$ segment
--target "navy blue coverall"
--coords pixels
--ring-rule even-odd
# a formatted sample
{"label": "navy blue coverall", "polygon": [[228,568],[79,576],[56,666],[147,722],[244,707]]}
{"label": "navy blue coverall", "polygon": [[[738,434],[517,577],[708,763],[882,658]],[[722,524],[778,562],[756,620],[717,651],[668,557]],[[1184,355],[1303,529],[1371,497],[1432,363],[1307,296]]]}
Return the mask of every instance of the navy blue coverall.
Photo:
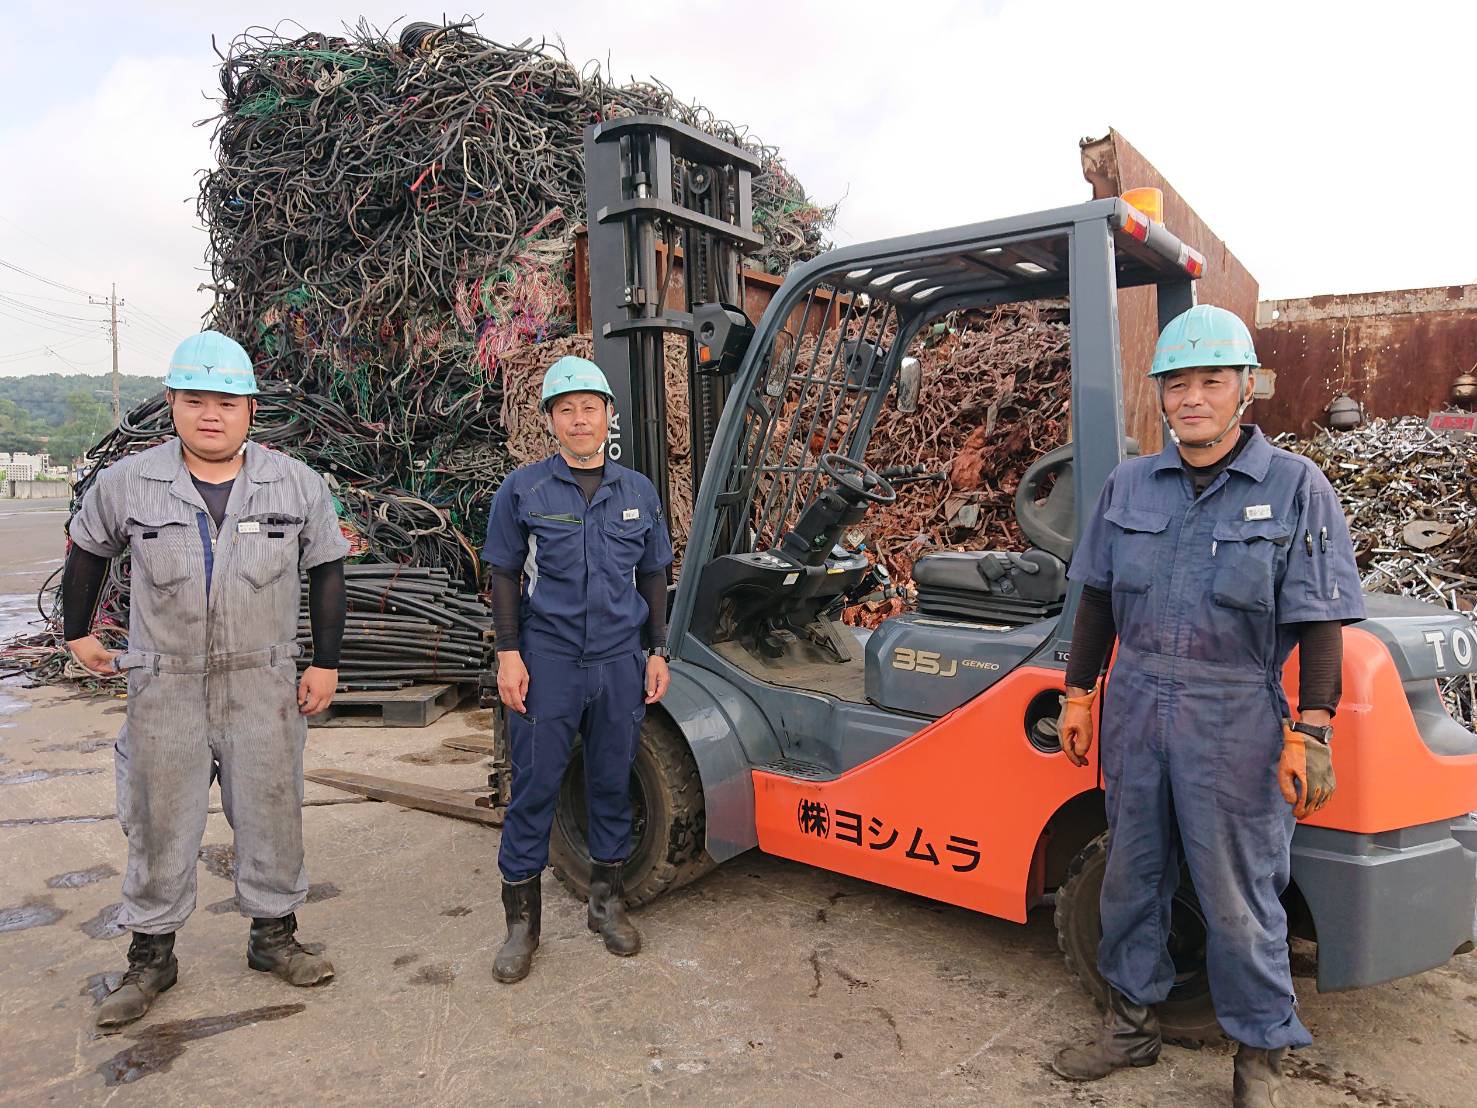
{"label": "navy blue coverall", "polygon": [[649,612],[635,585],[635,576],[665,569],[674,557],[657,491],[646,477],[606,459],[603,481],[588,504],[562,455],[557,455],[518,469],[507,477],[493,500],[483,557],[491,566],[522,577],[518,647],[530,677],[524,712],[507,711],[513,789],[502,833],[499,867],[507,882],[521,882],[539,874],[547,863],[550,834],[560,788],[576,734],[582,736],[588,813],[588,845],[593,861],[619,863],[628,857],[631,822],[629,779],[645,705],[646,658],[640,636]]}
{"label": "navy blue coverall", "polygon": [[1256,429],[1239,455],[1196,499],[1177,447],[1123,462],[1111,474],[1073,560],[1070,579],[1111,592],[1120,645],[1103,700],[1100,755],[1111,838],[1101,899],[1100,973],[1133,1003],[1151,1005],[1167,998],[1176,974],[1166,944],[1183,851],[1208,927],[1207,962],[1214,1009],[1227,1035],[1254,1048],[1306,1046],[1312,1039],[1296,1013],[1281,895],[1288,882],[1294,817],[1278,786],[1277,769],[1283,738],[1281,720],[1290,716],[1280,677],[1302,621],[1360,620],[1365,609],[1345,518],[1329,482],[1310,460],[1275,448]]}

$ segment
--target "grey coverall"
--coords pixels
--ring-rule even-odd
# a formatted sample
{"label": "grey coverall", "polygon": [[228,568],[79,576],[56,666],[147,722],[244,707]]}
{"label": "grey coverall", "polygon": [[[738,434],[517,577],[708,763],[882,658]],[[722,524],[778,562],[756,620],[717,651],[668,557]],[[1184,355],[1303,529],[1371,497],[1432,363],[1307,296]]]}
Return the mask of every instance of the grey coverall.
{"label": "grey coverall", "polygon": [[219,532],[189,475],[178,438],[170,441],[118,462],[101,474],[70,524],[70,539],[87,551],[110,558],[133,551],[128,648],[116,664],[128,673],[127,717],[116,746],[117,808],[129,848],[120,925],[137,933],[160,934],[177,931],[195,907],[197,857],[206,822],[213,765],[218,765],[224,813],[235,834],[237,906],[246,917],[279,918],[302,904],[307,888],[301,828],[302,759],[307,727],[296,703],[300,572],[348,553],[325,481],[294,459],[249,442]]}

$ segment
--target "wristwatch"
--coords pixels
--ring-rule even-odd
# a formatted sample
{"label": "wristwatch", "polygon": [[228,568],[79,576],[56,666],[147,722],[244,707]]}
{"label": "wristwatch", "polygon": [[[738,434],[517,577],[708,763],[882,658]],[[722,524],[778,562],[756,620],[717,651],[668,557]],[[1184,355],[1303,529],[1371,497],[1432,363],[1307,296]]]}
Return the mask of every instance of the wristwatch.
{"label": "wristwatch", "polygon": [[1333,733],[1332,725],[1315,725],[1299,721],[1292,724],[1291,730],[1314,737],[1325,745],[1330,745]]}
{"label": "wristwatch", "polygon": [[670,658],[670,654],[669,649],[665,646],[652,647],[648,651],[648,657],[658,657],[666,660]]}

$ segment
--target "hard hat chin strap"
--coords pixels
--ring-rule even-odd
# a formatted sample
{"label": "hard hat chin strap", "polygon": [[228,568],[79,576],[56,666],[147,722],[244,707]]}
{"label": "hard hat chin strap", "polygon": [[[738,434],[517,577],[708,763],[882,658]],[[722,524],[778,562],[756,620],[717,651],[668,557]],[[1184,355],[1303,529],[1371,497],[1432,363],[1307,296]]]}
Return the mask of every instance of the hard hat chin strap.
{"label": "hard hat chin strap", "polygon": [[[1194,449],[1206,449],[1215,446],[1223,440],[1234,430],[1239,429],[1240,419],[1252,402],[1252,396],[1245,395],[1247,376],[1251,370],[1243,366],[1239,371],[1241,380],[1240,387],[1243,393],[1243,399],[1230,421],[1222,431],[1208,441],[1187,443],[1182,440],[1166,417],[1170,437],[1176,446],[1184,446]],[[1163,398],[1164,378],[1157,378],[1161,403],[1161,413],[1164,414]]]}

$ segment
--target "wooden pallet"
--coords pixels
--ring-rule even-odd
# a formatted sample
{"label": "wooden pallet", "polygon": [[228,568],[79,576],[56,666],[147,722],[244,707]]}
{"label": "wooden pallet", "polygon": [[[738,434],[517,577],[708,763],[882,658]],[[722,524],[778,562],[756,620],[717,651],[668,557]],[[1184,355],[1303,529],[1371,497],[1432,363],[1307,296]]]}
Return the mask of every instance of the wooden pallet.
{"label": "wooden pallet", "polygon": [[326,711],[308,717],[309,727],[426,727],[460,704],[468,686],[453,684],[412,685],[400,690],[372,690],[340,692]]}
{"label": "wooden pallet", "polygon": [[503,821],[503,811],[479,804],[477,796],[463,792],[355,772],[326,769],[305,771],[305,779],[376,800],[432,813],[471,820],[501,828]]}

